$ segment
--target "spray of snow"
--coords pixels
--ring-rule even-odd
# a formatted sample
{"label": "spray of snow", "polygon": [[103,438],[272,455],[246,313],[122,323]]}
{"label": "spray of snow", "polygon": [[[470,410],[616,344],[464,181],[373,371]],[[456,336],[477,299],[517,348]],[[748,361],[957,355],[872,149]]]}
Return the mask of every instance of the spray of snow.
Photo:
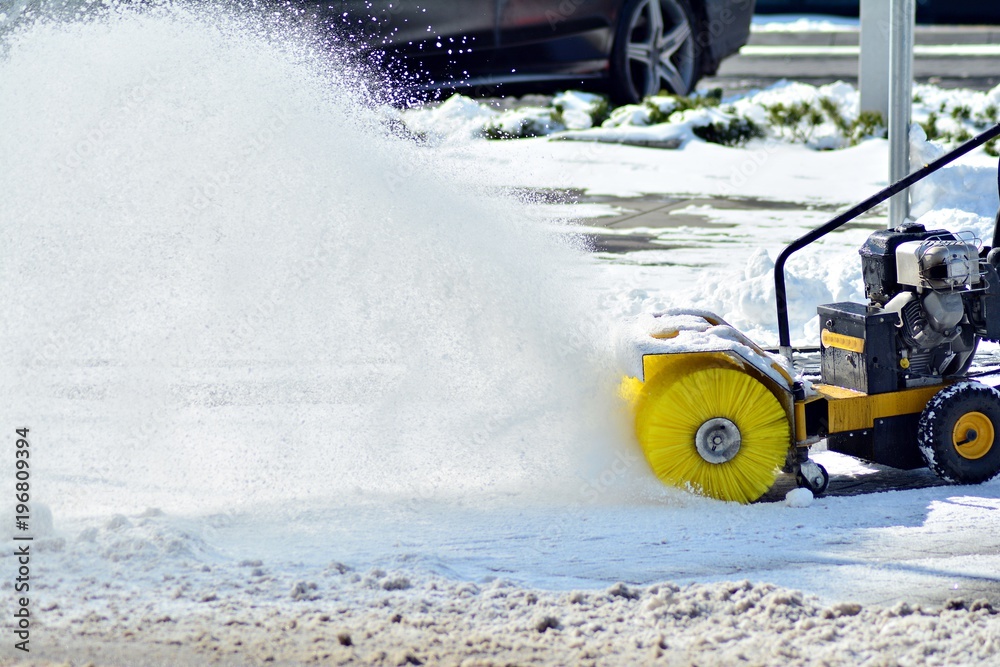
{"label": "spray of snow", "polygon": [[0,390],[10,418],[20,423],[43,421],[48,485],[92,480],[88,503],[69,496],[49,498],[56,512],[143,505],[140,495],[160,492],[169,506],[359,493],[446,495],[471,489],[557,491],[615,456],[601,432],[622,445],[600,335],[602,327],[558,275],[580,255],[525,213],[522,204],[490,194],[485,170],[471,175],[400,138],[350,91],[360,86],[351,71],[318,57],[316,48],[247,19],[166,4],[146,10],[108,10],[81,22],[37,21],[8,36],[0,66],[0,178],[6,193],[0,202],[4,320],[0,327]]}

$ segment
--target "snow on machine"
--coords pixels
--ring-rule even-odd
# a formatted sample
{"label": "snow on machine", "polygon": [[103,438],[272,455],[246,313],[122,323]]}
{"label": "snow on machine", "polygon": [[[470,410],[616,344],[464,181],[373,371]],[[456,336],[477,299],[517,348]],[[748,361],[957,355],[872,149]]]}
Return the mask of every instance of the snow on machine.
{"label": "snow on machine", "polygon": [[991,246],[980,247],[976,239],[912,223],[872,233],[860,251],[867,302],[819,305],[821,381],[816,384],[794,379],[789,369],[796,351],[790,341],[783,266],[790,255],[1000,134],[1000,124],[788,245],[778,257],[773,268],[781,355],[771,355],[721,319],[707,312],[672,311],[647,318],[644,327],[622,341],[627,373],[621,388],[632,406],[636,436],[654,473],[664,482],[727,501],[752,502],[771,489],[779,468],[794,474],[798,485],[820,495],[828,488],[828,471],[808,457],[810,447],[825,438],[830,450],[901,470],[927,466],[951,483],[981,483],[1000,473],[1000,390],[972,379],[968,372],[980,340],[1000,341],[1000,211]]}

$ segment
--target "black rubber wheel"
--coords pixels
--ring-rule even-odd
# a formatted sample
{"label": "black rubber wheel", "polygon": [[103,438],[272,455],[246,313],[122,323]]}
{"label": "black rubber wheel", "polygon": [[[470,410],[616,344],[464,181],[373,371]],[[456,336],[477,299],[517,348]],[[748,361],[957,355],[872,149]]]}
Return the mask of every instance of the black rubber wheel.
{"label": "black rubber wheel", "polygon": [[966,381],[955,384],[940,391],[928,402],[921,415],[918,426],[918,444],[928,467],[944,480],[954,483],[980,483],[995,477],[1000,470],[1000,445],[997,441],[1000,434],[1000,392],[993,388],[977,382]]}
{"label": "black rubber wheel", "polygon": [[814,486],[801,472],[797,471],[795,475],[796,484],[800,488],[807,488],[817,497],[825,493],[829,484],[829,474],[823,465],[816,464],[822,475],[822,483],[818,486]]}
{"label": "black rubber wheel", "polygon": [[620,103],[637,103],[646,97],[664,91],[685,96],[693,89],[702,72],[702,47],[696,42],[697,20],[686,0],[628,0],[622,10],[616,32],[615,43],[611,59],[611,92],[613,100]]}

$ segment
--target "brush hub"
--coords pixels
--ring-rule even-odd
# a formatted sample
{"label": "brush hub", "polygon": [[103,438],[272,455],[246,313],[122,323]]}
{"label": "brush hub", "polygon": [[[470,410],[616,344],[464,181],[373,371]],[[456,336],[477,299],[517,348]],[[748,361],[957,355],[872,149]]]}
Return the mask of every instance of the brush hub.
{"label": "brush hub", "polygon": [[715,464],[725,463],[733,459],[739,451],[741,444],[741,434],[735,423],[725,418],[713,418],[703,423],[696,433],[695,443],[698,453],[705,461]]}

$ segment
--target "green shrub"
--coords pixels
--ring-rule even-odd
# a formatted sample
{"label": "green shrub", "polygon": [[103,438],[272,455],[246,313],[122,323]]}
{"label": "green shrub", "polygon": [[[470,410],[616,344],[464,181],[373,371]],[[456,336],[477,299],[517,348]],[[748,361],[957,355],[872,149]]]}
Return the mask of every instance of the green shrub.
{"label": "green shrub", "polygon": [[928,140],[935,140],[940,137],[940,133],[937,127],[938,116],[937,113],[932,111],[924,122],[920,124],[925,133]]}
{"label": "green shrub", "polygon": [[780,130],[789,134],[793,141],[804,143],[808,142],[817,126],[822,123],[823,115],[808,102],[797,102],[787,106],[782,102],[765,107],[770,123]]}
{"label": "green shrub", "polygon": [[841,112],[839,106],[836,101],[829,97],[822,97],[819,101],[820,108],[837,128],[840,132],[846,136],[850,134],[852,124],[848,122]]}
{"label": "green shrub", "polygon": [[988,155],[995,158],[1000,158],[1000,150],[998,150],[998,142],[1000,142],[1000,138],[995,138],[988,141],[984,146],[984,150],[986,153]]}
{"label": "green shrub", "polygon": [[847,137],[851,145],[855,145],[868,138],[887,138],[887,126],[884,118],[880,112],[874,111],[865,111],[860,113],[858,118],[851,124],[847,133]]}
{"label": "green shrub", "polygon": [[756,138],[763,138],[765,134],[764,130],[751,120],[741,117],[734,117],[727,123],[719,122],[693,129],[694,134],[708,142],[734,147],[739,147]]}

